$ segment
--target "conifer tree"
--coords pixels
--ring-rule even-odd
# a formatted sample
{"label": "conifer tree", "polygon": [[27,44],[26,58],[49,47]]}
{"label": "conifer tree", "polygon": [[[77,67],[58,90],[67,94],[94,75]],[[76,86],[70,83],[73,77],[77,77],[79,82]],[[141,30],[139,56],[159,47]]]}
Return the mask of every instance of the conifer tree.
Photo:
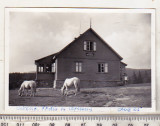
{"label": "conifer tree", "polygon": [[134,84],[138,83],[137,82],[137,77],[134,71],[133,73],[133,77],[132,75],[133,83]]}
{"label": "conifer tree", "polygon": [[144,82],[147,83],[149,82],[149,77],[147,71],[145,71],[144,76]]}
{"label": "conifer tree", "polygon": [[150,77],[148,73],[150,72],[145,71],[145,73],[146,83],[150,83],[151,81],[151,75]]}
{"label": "conifer tree", "polygon": [[137,83],[143,83],[143,78],[142,80],[141,72],[139,71]]}

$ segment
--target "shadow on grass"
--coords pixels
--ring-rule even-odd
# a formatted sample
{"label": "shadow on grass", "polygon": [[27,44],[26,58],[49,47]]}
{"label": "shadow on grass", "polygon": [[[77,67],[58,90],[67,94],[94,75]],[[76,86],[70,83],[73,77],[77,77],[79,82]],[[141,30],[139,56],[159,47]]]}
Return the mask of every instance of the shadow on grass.
{"label": "shadow on grass", "polygon": [[43,95],[41,96],[39,95],[34,97],[55,97],[53,96],[47,96]]}
{"label": "shadow on grass", "polygon": [[105,92],[92,91],[81,91],[82,94],[100,94]]}

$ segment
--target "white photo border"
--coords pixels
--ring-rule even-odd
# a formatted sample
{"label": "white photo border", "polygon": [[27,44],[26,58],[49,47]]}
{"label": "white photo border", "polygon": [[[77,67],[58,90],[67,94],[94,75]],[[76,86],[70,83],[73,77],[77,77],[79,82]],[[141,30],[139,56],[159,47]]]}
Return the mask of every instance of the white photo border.
{"label": "white photo border", "polygon": [[[100,115],[107,114],[141,114],[154,113],[156,110],[156,85],[155,64],[155,9],[93,9],[95,8],[89,9],[85,9],[67,8],[5,8],[5,113],[8,114],[42,114],[67,115],[78,115],[76,114],[85,115],[83,114],[95,115],[102,114]],[[9,12],[13,11],[16,12],[22,11],[25,12],[67,12],[73,12],[73,9],[74,9],[75,14],[77,12],[88,12],[95,13],[93,12],[99,13],[97,12],[104,13],[150,13],[151,15],[151,74],[152,78],[151,87],[151,99],[152,107],[150,108],[133,108],[125,107],[126,111],[119,111],[123,108],[121,107],[57,107],[51,106],[47,108],[42,107],[30,106],[9,106],[9,33]]]}

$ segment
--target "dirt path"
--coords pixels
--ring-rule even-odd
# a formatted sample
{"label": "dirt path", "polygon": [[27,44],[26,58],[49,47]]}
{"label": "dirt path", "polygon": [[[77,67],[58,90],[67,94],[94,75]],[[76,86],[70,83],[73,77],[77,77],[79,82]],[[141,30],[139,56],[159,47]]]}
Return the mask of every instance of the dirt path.
{"label": "dirt path", "polygon": [[60,90],[51,88],[38,88],[37,91],[38,91],[36,97],[23,96],[23,97],[18,96],[17,91],[18,90],[10,90],[9,93],[9,105],[14,106],[70,106],[89,107],[151,107],[151,87],[149,86],[122,86],[118,87],[114,87],[96,88],[81,89],[81,92],[77,94],[77,96],[74,95],[72,91],[71,91],[69,96],[62,96]]}

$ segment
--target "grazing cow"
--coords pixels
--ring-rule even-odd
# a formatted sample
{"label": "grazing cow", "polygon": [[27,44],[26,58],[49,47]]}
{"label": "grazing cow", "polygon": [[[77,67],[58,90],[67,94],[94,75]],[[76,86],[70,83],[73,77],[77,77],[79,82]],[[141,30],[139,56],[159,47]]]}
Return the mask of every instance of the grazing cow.
{"label": "grazing cow", "polygon": [[[80,79],[76,77],[72,77],[74,78],[68,78],[65,80],[63,85],[61,89],[62,94],[67,96],[68,94],[68,87],[72,86],[73,84],[75,88],[75,96],[77,92],[80,91]],[[65,91],[64,90],[66,90],[66,94]]]}
{"label": "grazing cow", "polygon": [[31,89],[31,93],[30,96],[35,96],[36,90],[36,81],[30,80],[32,81],[24,81],[21,85],[19,90],[18,91],[19,96],[23,96],[23,95],[26,89],[26,96],[28,96],[28,90]]}

